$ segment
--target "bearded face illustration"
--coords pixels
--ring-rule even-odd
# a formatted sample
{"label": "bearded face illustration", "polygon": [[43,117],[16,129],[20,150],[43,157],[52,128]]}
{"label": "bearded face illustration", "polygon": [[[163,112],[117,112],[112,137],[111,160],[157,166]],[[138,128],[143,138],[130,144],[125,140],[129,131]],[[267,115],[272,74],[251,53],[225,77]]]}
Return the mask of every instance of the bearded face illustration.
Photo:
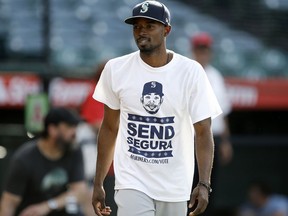
{"label": "bearded face illustration", "polygon": [[140,99],[144,109],[150,114],[156,114],[160,108],[161,104],[162,104],[164,99],[163,97],[164,95],[162,91],[162,84],[155,81],[151,81],[151,82],[146,83],[143,88],[142,96]]}

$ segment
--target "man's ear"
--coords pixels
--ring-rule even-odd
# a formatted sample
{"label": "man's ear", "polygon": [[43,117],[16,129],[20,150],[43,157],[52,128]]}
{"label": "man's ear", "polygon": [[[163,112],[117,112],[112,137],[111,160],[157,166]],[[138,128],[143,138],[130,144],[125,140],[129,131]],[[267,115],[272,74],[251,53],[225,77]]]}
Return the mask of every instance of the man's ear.
{"label": "man's ear", "polygon": [[165,31],[164,35],[165,37],[169,35],[167,34],[169,34],[171,30],[171,26],[167,26],[169,25],[165,26]]}
{"label": "man's ear", "polygon": [[57,130],[57,126],[53,124],[49,124],[51,125],[48,125],[47,131],[48,129],[48,134],[49,136],[54,138],[54,136],[55,138],[58,132]]}

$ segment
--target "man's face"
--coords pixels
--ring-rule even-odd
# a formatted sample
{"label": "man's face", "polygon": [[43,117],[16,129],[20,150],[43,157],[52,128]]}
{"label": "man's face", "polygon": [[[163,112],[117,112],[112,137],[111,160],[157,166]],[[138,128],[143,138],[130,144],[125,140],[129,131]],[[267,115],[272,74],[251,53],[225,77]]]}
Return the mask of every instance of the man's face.
{"label": "man's face", "polygon": [[76,133],[76,127],[75,125],[71,125],[64,123],[60,123],[57,127],[58,132],[55,139],[57,144],[59,148],[66,152],[67,151],[71,150],[75,141]]}
{"label": "man's face", "polygon": [[160,108],[161,105],[163,101],[163,98],[159,95],[154,93],[150,93],[142,96],[141,101],[143,105],[144,108],[148,113],[153,114],[157,113]]}
{"label": "man's face", "polygon": [[170,27],[166,26],[166,27],[161,23],[160,22],[149,19],[143,18],[138,18],[133,25],[133,33],[135,41],[140,51],[143,52],[150,53],[156,50],[163,45],[165,41],[165,37],[168,33],[170,29]]}
{"label": "man's face", "polygon": [[211,59],[211,49],[208,47],[204,47],[205,46],[201,47],[197,47],[193,49],[193,51],[194,59],[198,62],[204,67],[208,65]]}

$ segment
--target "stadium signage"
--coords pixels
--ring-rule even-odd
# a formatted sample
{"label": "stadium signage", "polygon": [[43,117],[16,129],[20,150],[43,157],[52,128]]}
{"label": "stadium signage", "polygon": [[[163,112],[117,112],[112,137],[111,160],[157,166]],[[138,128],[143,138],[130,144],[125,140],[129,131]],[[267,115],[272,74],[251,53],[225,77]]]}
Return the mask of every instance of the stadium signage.
{"label": "stadium signage", "polygon": [[92,88],[94,88],[94,84],[92,81],[88,80],[75,79],[65,78],[55,78],[50,81],[49,86],[49,94],[48,92],[50,102],[52,106],[66,106],[77,107],[81,105],[81,104]]}
{"label": "stadium signage", "polygon": [[233,106],[233,109],[256,109],[254,110],[261,109],[288,109],[288,80],[282,79],[253,80],[241,79],[237,78],[226,78],[225,82],[226,82],[228,94]]}
{"label": "stadium signage", "polygon": [[42,87],[42,83],[39,77],[33,74],[27,74],[23,73],[19,74],[9,72],[11,73],[1,73],[0,76],[0,107],[19,107],[19,108],[24,106],[26,99],[28,95],[38,93],[41,91]]}
{"label": "stadium signage", "polygon": [[[288,109],[288,79],[276,79],[252,80],[227,77],[225,81],[227,88],[228,95],[232,103],[233,109],[237,110],[282,109]],[[43,92],[42,85],[42,81],[40,77],[32,73],[16,72],[0,72],[0,108],[23,108],[27,99],[28,95],[37,94]],[[92,88],[94,88],[94,82],[87,79],[65,78],[56,78],[58,77],[52,79],[49,83],[48,96],[49,94],[49,103],[53,106],[66,106],[79,107]]]}

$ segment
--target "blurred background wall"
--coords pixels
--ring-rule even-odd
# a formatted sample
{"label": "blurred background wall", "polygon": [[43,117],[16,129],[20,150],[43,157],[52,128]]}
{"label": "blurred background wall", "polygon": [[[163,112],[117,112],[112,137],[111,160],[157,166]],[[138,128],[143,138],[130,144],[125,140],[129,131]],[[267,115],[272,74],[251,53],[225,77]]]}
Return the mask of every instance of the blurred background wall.
{"label": "blurred background wall", "polygon": [[[232,135],[231,139],[235,150],[233,161],[221,170],[217,191],[217,206],[222,213],[227,212],[228,216],[245,199],[248,182],[255,178],[266,179],[277,192],[288,194],[286,167],[288,163],[288,68],[288,0],[283,0],[162,0],[171,9],[172,21],[172,31],[167,40],[168,48],[191,58],[190,37],[198,32],[204,31],[210,33],[214,40],[214,51],[213,64],[224,74],[228,90],[229,96],[233,103],[233,110],[229,117]],[[28,138],[25,123],[25,108],[27,95],[45,92],[48,96],[50,106],[69,106],[77,109],[88,92],[94,86],[93,79],[96,66],[105,60],[136,50],[130,26],[123,24],[123,19],[130,15],[132,6],[141,1],[131,0],[0,0],[0,182],[1,186],[11,155]]]}

